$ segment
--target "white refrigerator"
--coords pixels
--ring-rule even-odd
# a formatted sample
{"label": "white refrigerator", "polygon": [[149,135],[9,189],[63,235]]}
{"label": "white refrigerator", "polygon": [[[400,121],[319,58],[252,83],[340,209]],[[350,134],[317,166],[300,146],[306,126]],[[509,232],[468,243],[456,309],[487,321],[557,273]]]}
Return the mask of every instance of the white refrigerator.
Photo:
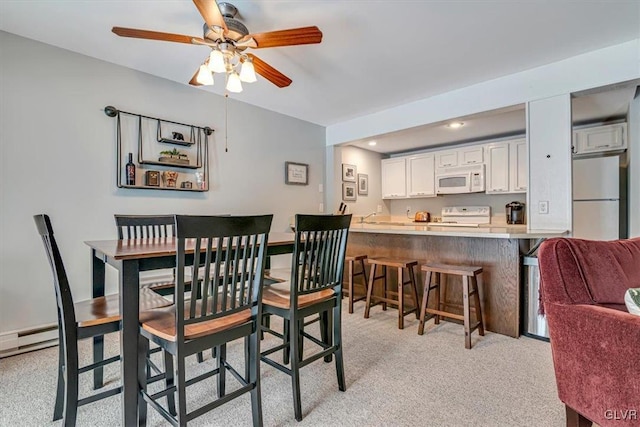
{"label": "white refrigerator", "polygon": [[620,156],[609,156],[605,157],[578,159],[573,160],[573,237],[594,240],[614,240],[620,238]]}

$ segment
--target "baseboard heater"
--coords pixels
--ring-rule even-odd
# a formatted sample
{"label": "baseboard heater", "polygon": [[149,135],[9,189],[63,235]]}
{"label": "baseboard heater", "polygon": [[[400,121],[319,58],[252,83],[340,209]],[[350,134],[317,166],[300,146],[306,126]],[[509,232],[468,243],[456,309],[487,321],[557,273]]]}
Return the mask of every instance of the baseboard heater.
{"label": "baseboard heater", "polygon": [[0,358],[11,356],[18,354],[58,345],[58,329],[57,324],[51,324],[18,331],[13,331],[0,334]]}

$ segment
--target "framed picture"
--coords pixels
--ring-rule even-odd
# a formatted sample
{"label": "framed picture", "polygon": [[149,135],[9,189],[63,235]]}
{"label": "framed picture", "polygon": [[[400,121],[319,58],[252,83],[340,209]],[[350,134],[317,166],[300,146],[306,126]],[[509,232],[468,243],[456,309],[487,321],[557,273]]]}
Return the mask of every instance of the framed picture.
{"label": "framed picture", "polygon": [[358,187],[358,194],[361,195],[367,195],[368,193],[368,175],[366,174],[359,174],[357,175],[358,181],[357,179]]}
{"label": "framed picture", "polygon": [[342,180],[348,182],[356,182],[356,177],[357,173],[356,166],[354,165],[346,164],[342,164]]}
{"label": "framed picture", "polygon": [[342,197],[344,201],[355,201],[356,199],[356,184],[354,183],[343,183],[342,186],[343,197]]}
{"label": "framed picture", "polygon": [[292,185],[308,185],[308,164],[297,163],[293,162],[285,162],[285,184]]}

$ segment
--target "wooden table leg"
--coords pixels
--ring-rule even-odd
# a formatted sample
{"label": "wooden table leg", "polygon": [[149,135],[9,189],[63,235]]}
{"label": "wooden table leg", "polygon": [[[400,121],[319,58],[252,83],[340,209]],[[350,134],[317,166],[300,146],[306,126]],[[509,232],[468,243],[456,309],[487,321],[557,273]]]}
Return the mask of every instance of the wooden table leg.
{"label": "wooden table leg", "polygon": [[122,322],[122,327],[120,343],[121,351],[121,381],[123,388],[121,395],[122,403],[123,426],[134,426],[138,424],[138,358],[137,354],[138,348],[139,318],[138,314],[139,306],[139,265],[138,260],[122,260],[119,265],[120,303]]}
{"label": "wooden table leg", "polygon": [[[105,265],[102,259],[96,257],[96,253],[94,249],[91,251],[92,259],[92,297],[94,298],[103,297],[105,293]],[[93,359],[94,363],[104,360],[104,336],[93,336]],[[98,389],[103,387],[103,367],[99,367],[93,370],[94,384],[94,389]]]}

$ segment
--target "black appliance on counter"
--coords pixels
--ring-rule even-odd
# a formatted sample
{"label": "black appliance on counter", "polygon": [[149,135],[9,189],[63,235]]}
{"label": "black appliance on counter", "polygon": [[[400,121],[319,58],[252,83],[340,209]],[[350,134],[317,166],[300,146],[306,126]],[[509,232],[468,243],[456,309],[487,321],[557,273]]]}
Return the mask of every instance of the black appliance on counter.
{"label": "black appliance on counter", "polygon": [[512,201],[514,202],[509,203],[505,206],[506,212],[506,220],[507,224],[525,224],[525,204],[517,201]]}

